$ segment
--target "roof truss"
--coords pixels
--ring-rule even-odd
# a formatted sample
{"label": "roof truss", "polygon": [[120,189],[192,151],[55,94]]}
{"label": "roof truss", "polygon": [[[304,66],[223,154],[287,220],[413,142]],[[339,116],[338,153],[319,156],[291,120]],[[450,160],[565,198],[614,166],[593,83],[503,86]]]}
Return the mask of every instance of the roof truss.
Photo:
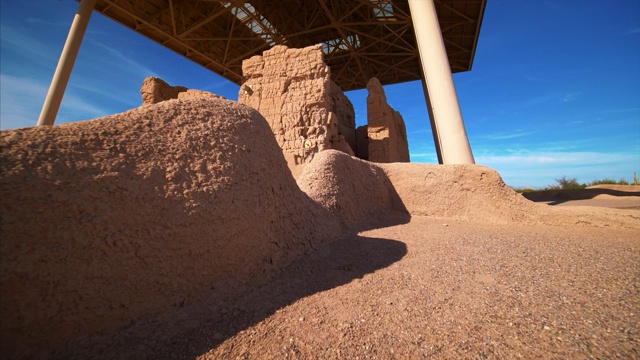
{"label": "roof truss", "polygon": [[[95,10],[113,19],[238,84],[242,81],[242,60],[259,54],[277,44],[300,48],[320,43],[324,43],[325,61],[332,68],[332,79],[346,91],[365,87],[371,77],[377,77],[383,85],[420,79],[422,75],[409,7],[406,0],[225,0],[97,0]],[[435,0],[438,15],[452,72],[471,70],[486,0]]]}

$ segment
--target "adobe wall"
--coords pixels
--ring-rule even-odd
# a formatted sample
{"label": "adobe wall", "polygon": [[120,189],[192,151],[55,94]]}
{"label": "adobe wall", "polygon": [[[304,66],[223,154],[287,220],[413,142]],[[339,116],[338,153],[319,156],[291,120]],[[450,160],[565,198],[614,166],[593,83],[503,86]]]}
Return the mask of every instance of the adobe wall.
{"label": "adobe wall", "polygon": [[345,137],[343,138],[355,154],[357,147],[355,112],[352,103],[337,84],[331,80],[330,83],[330,95],[332,108],[331,111],[335,113],[338,119],[338,134]]}
{"label": "adobe wall", "polygon": [[140,92],[143,100],[143,105],[148,105],[157,103],[171,99],[177,99],[179,94],[188,90],[186,87],[180,86],[172,86],[162,79],[157,77],[149,76],[144,79]]}
{"label": "adobe wall", "polygon": [[244,81],[241,87],[238,101],[256,109],[265,117],[286,157],[296,164],[308,163],[318,151],[326,149],[336,149],[353,155],[355,147],[355,115],[351,103],[336,84],[332,83],[330,69],[324,62],[321,44],[301,49],[290,49],[280,44],[262,54],[243,61],[243,73]]}
{"label": "adobe wall", "polygon": [[38,358],[96,332],[115,330],[157,313],[206,296],[236,292],[266,280],[292,261],[322,243],[340,237],[343,231],[337,220],[298,188],[267,123],[253,108],[225,100],[200,97],[192,99],[169,100],[99,119],[50,127],[0,131],[0,226],[2,233],[0,244],[0,325],[2,358]]}
{"label": "adobe wall", "polygon": [[191,89],[189,89],[183,86],[172,86],[162,79],[157,77],[149,76],[144,79],[140,92],[143,100],[143,105],[147,105],[154,104],[168,100],[175,99],[184,99],[198,97],[208,97],[224,99],[224,97],[206,91]]}
{"label": "adobe wall", "polygon": [[377,78],[371,78],[367,84],[367,88],[369,92],[367,99],[368,127],[368,160],[374,162],[382,163],[399,162],[410,162],[406,130],[404,121],[399,112],[395,111],[392,107],[388,105],[385,93],[381,84]]}

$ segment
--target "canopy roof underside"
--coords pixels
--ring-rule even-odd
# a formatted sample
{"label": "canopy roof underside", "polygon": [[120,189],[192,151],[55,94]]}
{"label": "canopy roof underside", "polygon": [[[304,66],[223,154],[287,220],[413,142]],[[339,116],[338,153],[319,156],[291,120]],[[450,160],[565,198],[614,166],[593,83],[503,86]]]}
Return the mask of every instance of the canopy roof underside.
{"label": "canopy roof underside", "polygon": [[[279,44],[300,48],[322,43],[325,62],[330,66],[333,80],[345,91],[364,88],[371,77],[377,77],[383,85],[421,79],[421,66],[407,0],[236,0],[232,1],[208,0],[97,0],[95,10],[205,67],[237,84],[242,81],[242,61]],[[485,6],[487,0],[434,0],[452,72],[471,70]]]}

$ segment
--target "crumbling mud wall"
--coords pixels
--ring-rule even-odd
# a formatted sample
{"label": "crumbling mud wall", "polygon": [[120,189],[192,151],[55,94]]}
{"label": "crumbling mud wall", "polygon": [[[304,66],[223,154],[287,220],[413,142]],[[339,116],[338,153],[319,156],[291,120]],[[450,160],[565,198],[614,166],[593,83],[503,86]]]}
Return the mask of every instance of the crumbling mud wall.
{"label": "crumbling mud wall", "polygon": [[210,294],[237,291],[267,279],[284,266],[321,243],[339,238],[343,230],[340,223],[328,212],[302,192],[296,184],[264,118],[251,107],[224,100],[201,97],[181,100],[169,100],[92,121],[0,132],[0,222],[2,233],[0,245],[0,274],[1,348],[3,358],[33,358],[97,332],[114,330],[156,313]]}
{"label": "crumbling mud wall", "polygon": [[[331,80],[330,85],[331,111],[336,114],[338,121],[338,132],[339,136],[344,137],[344,141],[349,145],[351,151],[355,154],[357,147],[356,129],[355,116],[355,112],[352,104],[348,97],[343,93],[341,88]],[[350,152],[348,151],[343,151],[344,152]]]}
{"label": "crumbling mud wall", "polygon": [[367,84],[367,88],[369,93],[367,99],[368,124],[367,128],[368,136],[368,160],[379,163],[406,162],[410,162],[406,130],[404,121],[399,112],[395,111],[392,107],[388,105],[385,93],[381,84],[377,78],[371,78]]}
{"label": "crumbling mud wall", "polygon": [[177,99],[179,93],[187,91],[188,89],[182,86],[171,86],[165,81],[157,77],[149,76],[144,79],[140,92],[143,100],[143,105],[153,104],[172,99]]}
{"label": "crumbling mud wall", "polygon": [[250,106],[258,110],[268,122],[278,143],[288,159],[296,164],[308,163],[316,153],[325,149],[336,149],[353,155],[355,139],[355,117],[352,105],[336,84],[330,78],[330,68],[324,63],[321,44],[301,49],[291,49],[280,45],[266,51],[261,55],[243,61],[243,73],[244,81],[239,92],[239,102]]}
{"label": "crumbling mud wall", "polygon": [[172,86],[162,79],[158,78],[159,77],[148,76],[143,82],[140,92],[143,100],[143,105],[149,105],[173,99],[183,99],[199,97],[206,97],[224,99],[224,97],[206,91],[191,89],[189,89],[183,86]]}

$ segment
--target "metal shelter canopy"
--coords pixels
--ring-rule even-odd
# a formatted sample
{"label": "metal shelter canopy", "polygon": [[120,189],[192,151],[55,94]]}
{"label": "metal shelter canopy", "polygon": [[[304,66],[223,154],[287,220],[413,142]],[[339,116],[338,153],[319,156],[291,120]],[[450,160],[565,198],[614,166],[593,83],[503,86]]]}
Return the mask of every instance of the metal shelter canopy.
{"label": "metal shelter canopy", "polygon": [[[332,71],[332,79],[345,91],[364,88],[370,78],[377,77],[383,85],[422,79],[422,71],[409,6],[407,0],[209,0],[190,1],[183,0],[96,0],[95,10],[211,70],[237,84],[242,81],[242,61],[279,44],[294,48],[300,48],[322,43],[326,61]],[[485,6],[487,0],[434,0],[452,73],[471,70]]]}

